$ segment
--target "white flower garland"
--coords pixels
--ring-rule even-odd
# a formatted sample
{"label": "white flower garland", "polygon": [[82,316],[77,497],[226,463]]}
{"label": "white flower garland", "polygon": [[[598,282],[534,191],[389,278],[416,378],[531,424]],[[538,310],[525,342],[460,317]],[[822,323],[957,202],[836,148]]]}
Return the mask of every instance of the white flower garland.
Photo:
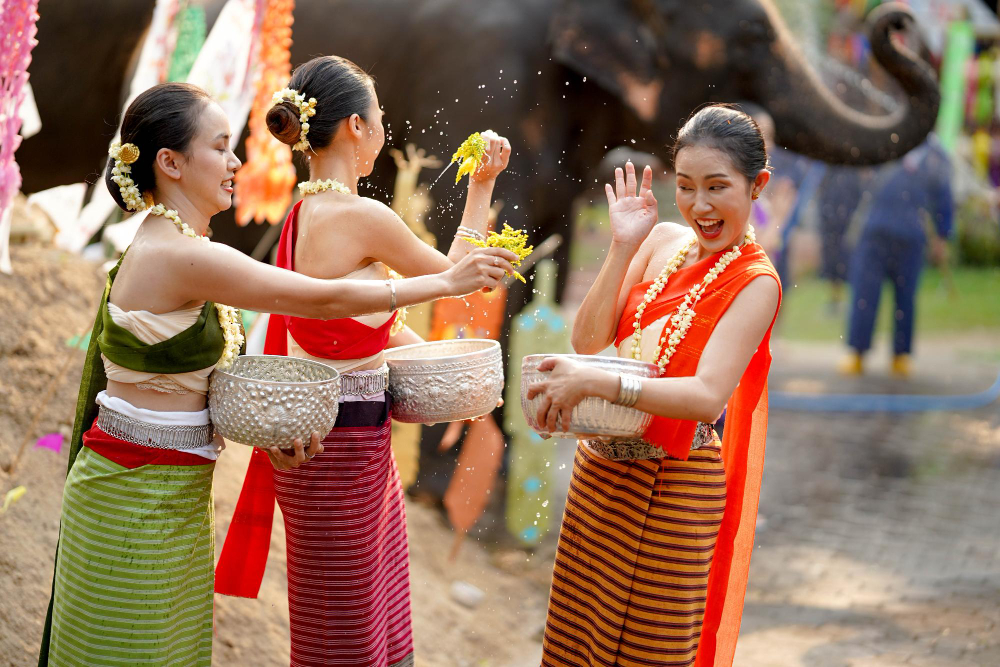
{"label": "white flower garland", "polygon": [[291,102],[299,109],[300,131],[299,141],[291,149],[305,152],[304,151],[310,149],[310,144],[307,137],[310,126],[308,120],[315,115],[317,100],[314,98],[310,98],[306,101],[305,96],[294,89],[286,88],[274,93],[272,99],[273,105],[281,104],[286,101]]}
{"label": "white flower garland", "polygon": [[139,150],[134,144],[128,143],[123,145],[117,141],[110,145],[109,154],[114,161],[111,180],[119,186],[122,199],[129,210],[136,211],[143,210],[146,206],[142,194],[130,176],[131,170],[130,165],[139,158]]}
{"label": "white flower garland", "polygon": [[[215,303],[220,324],[223,330],[225,342],[223,353],[216,367],[223,370],[229,369],[237,356],[244,342],[244,337],[241,327],[241,315],[239,310],[233,307],[222,304]],[[164,217],[171,221],[184,235],[202,240],[206,242],[210,242],[207,236],[198,236],[192,228],[181,220],[176,210],[168,209],[162,204],[156,204],[150,208],[149,215],[156,215]]]}
{"label": "white flower garland", "polygon": [[[741,246],[734,246],[732,250],[723,255],[700,283],[691,288],[681,304],[668,319],[659,341],[653,359],[659,367],[661,375],[692,324],[695,314],[694,307],[703,295],[708,285],[716,279],[741,253]],[[684,262],[689,251],[698,242],[695,236],[674,255],[648,289],[642,303],[638,306],[635,318],[631,354],[634,359],[641,360],[641,318],[646,306],[654,300],[666,285],[669,278]],[[744,245],[756,242],[753,226],[749,226],[744,238]]]}
{"label": "white flower garland", "polygon": [[312,194],[316,194],[325,191],[331,190],[350,195],[352,193],[349,188],[336,179],[325,179],[327,180],[309,181],[303,181],[298,184],[298,188],[303,196]]}

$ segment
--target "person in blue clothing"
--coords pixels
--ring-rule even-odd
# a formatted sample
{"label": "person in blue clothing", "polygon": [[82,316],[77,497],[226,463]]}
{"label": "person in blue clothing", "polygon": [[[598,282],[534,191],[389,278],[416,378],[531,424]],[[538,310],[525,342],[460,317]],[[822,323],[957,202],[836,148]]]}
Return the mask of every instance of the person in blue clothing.
{"label": "person in blue clothing", "polygon": [[853,305],[850,317],[848,342],[851,352],[842,364],[842,370],[850,375],[864,372],[864,354],[870,349],[883,282],[888,279],[893,284],[895,297],[892,372],[901,376],[909,376],[914,326],[916,290],[929,240],[932,259],[936,262],[945,262],[947,250],[946,240],[952,230],[953,208],[950,159],[935,138],[931,137],[900,160],[883,167],[851,263],[849,278],[852,290]]}
{"label": "person in blue clothing", "polygon": [[847,282],[850,262],[850,250],[846,238],[850,223],[861,202],[867,183],[866,169],[852,166],[828,165],[818,189],[817,200],[821,249],[820,277],[830,283],[830,309],[839,314],[843,299],[844,286]]}

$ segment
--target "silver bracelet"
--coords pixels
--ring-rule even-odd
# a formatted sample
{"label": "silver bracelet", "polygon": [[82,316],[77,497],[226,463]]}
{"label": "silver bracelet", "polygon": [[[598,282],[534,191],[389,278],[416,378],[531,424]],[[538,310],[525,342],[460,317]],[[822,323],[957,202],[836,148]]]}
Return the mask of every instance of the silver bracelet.
{"label": "silver bracelet", "polygon": [[631,407],[635,405],[639,398],[642,387],[641,380],[635,376],[627,375],[619,375],[620,381],[620,387],[618,395],[614,403],[626,407]]}
{"label": "silver bracelet", "polygon": [[397,301],[395,284],[393,279],[389,279],[385,281],[387,285],[390,289],[390,301],[389,312],[395,311]]}
{"label": "silver bracelet", "polygon": [[474,239],[480,241],[486,241],[486,236],[482,232],[460,225],[457,230],[455,236],[464,240]]}

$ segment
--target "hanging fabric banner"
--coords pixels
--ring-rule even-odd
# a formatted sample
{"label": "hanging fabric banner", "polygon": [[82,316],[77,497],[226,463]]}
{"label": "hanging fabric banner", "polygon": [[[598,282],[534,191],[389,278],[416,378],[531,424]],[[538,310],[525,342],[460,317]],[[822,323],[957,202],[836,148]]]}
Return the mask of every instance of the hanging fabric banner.
{"label": "hanging fabric banner", "polygon": [[942,62],[940,82],[941,96],[941,104],[935,128],[943,147],[950,152],[953,151],[964,120],[967,64],[973,53],[975,38],[972,24],[965,21],[953,21],[948,29],[947,40]]}
{"label": "hanging fabric banner", "polygon": [[257,55],[263,10],[267,4],[266,0],[228,0],[216,20],[186,80],[204,89],[220,104],[230,120],[231,136],[231,146],[235,148],[239,141],[253,101],[254,83],[257,72]]}
{"label": "hanging fabric banner", "polygon": [[260,74],[256,84],[256,92],[249,120],[250,134],[246,142],[246,163],[236,174],[236,222],[244,226],[252,220],[260,223],[266,220],[272,224],[282,222],[292,199],[292,191],[296,178],[291,149],[271,135],[266,126],[266,115],[271,106],[273,93],[286,87],[291,74],[290,48],[292,37],[294,0],[268,0],[261,30],[259,66]]}
{"label": "hanging fabric banner", "polygon": [[13,200],[21,185],[21,175],[13,155],[21,143],[20,133],[22,120],[19,110],[24,99],[32,48],[38,43],[36,39],[38,14],[38,0],[4,0],[0,15],[0,271],[7,274],[12,272],[8,248]]}
{"label": "hanging fabric banner", "polygon": [[185,81],[206,39],[206,20],[204,8],[197,6],[187,6],[179,12],[175,22],[176,26],[176,41],[166,78],[167,81]]}

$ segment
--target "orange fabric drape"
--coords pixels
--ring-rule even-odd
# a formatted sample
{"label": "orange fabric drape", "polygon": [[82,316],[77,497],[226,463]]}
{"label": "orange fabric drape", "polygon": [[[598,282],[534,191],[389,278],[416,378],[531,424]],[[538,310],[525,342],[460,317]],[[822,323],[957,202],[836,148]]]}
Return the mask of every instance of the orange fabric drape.
{"label": "orange fabric drape", "polygon": [[291,202],[296,176],[290,147],[274,138],[267,128],[265,120],[272,103],[272,94],[286,87],[291,74],[290,46],[292,41],[292,31],[294,0],[268,0],[261,25],[259,66],[260,72],[256,85],[255,97],[248,121],[250,133],[246,141],[246,162],[235,175],[236,191],[236,220],[239,225],[246,225],[252,220],[259,223],[266,220],[272,224],[282,221]]}
{"label": "orange fabric drape", "polygon": [[[767,423],[767,377],[771,361],[769,327],[728,403],[722,450],[727,483],[727,500],[710,571],[706,608],[696,663],[697,667],[731,666],[739,632],[753,543],[763,466]],[[700,358],[712,332],[740,290],[756,278],[765,275],[779,281],[777,273],[761,247],[754,244],[744,247],[741,254],[707,289],[698,305],[692,325],[665,369],[665,377],[693,376],[696,372]],[[717,254],[677,271],[657,298],[645,308],[640,324],[643,328],[676,310],[689,290],[701,281],[718,259]],[[686,459],[697,422],[655,417],[644,437],[677,458]],[[636,311],[650,284],[649,280],[632,287],[619,325],[616,346],[630,336]]]}

